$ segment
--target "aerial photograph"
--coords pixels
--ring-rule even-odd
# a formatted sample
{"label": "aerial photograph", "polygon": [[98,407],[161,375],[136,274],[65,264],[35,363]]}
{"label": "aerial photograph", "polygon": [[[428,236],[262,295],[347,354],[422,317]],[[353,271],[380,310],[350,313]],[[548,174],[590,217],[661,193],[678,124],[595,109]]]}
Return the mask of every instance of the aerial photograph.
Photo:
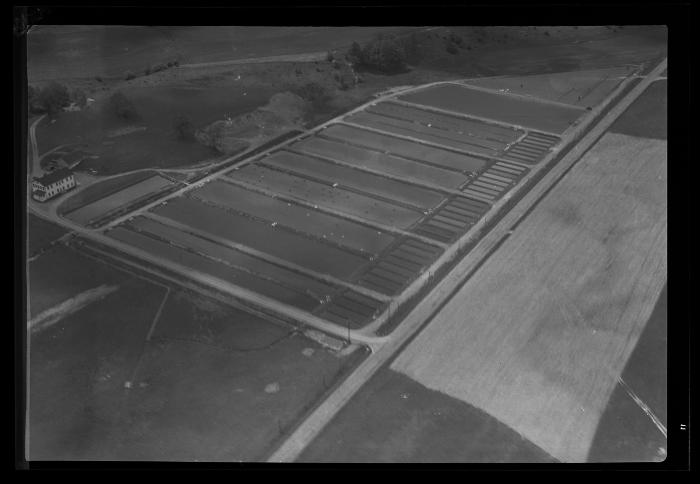
{"label": "aerial photograph", "polygon": [[667,57],[669,28],[665,25],[467,26],[170,26],[38,24],[26,29],[26,182],[26,401],[24,447],[26,461],[86,461],[250,463],[663,463],[667,458]]}

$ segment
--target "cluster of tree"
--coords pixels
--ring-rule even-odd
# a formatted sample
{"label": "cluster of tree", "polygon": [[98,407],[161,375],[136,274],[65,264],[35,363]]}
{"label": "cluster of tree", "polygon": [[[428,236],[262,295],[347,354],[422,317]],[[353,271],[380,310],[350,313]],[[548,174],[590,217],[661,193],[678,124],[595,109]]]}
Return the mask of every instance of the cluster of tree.
{"label": "cluster of tree", "polygon": [[306,101],[314,109],[323,109],[326,105],[330,98],[330,96],[326,88],[321,84],[314,82],[309,82],[291,91]]}
{"label": "cluster of tree", "polygon": [[[170,68],[179,66],[180,64],[179,60],[174,60],[166,63],[149,66],[143,71],[143,76],[147,76]],[[131,71],[127,71],[125,75],[125,80],[131,80],[141,76]]]}
{"label": "cluster of tree", "polygon": [[84,107],[87,102],[87,98],[83,90],[78,88],[71,91],[70,92],[66,86],[54,81],[42,88],[32,86],[28,86],[28,109],[31,114],[47,114],[52,117],[68,106],[73,103],[80,107]]}
{"label": "cluster of tree", "polygon": [[402,72],[407,69],[407,59],[405,47],[398,37],[394,35],[380,34],[362,47],[356,42],[353,43],[347,54],[348,59],[358,67],[385,73],[393,73]]}
{"label": "cluster of tree", "polygon": [[136,109],[132,101],[125,96],[121,91],[117,91],[109,97],[107,105],[108,109],[118,118],[127,121],[134,121],[140,119],[140,115]]}

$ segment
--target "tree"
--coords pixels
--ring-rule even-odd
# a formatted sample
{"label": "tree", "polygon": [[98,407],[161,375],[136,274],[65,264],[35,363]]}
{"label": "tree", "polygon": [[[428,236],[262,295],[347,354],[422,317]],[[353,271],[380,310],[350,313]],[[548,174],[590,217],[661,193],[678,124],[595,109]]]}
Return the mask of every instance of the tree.
{"label": "tree", "polygon": [[194,139],[194,134],[195,130],[190,119],[182,115],[178,115],[174,120],[173,125],[176,135],[179,140],[186,141],[190,141]]}
{"label": "tree", "polygon": [[329,99],[329,94],[324,86],[315,82],[309,82],[294,90],[294,94],[296,94],[309,103],[313,108],[322,109]]}
{"label": "tree", "polygon": [[131,100],[130,100],[120,91],[116,91],[109,99],[108,106],[113,113],[119,118],[129,121],[133,121],[141,118]]}
{"label": "tree", "polygon": [[53,116],[59,112],[64,107],[69,105],[70,101],[70,97],[66,87],[54,81],[49,84],[40,91],[37,96],[37,107],[42,111],[47,113],[51,116]]}

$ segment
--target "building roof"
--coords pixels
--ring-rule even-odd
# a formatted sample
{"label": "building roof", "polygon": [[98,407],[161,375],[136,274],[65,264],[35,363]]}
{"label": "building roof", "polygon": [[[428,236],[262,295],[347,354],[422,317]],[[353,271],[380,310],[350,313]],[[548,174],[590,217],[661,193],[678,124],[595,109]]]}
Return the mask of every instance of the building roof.
{"label": "building roof", "polygon": [[67,168],[61,168],[46,174],[41,177],[35,177],[34,180],[40,183],[45,186],[48,186],[56,182],[66,178],[72,176],[72,171]]}

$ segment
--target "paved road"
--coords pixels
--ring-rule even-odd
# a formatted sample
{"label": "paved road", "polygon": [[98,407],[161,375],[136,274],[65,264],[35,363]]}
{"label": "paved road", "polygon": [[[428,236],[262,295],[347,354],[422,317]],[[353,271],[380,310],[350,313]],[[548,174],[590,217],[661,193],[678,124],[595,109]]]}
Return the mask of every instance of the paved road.
{"label": "paved road", "polygon": [[[293,462],[321,431],[362,386],[423,327],[458,290],[470,274],[510,233],[510,229],[538,200],[597,140],[666,67],[667,63],[665,59],[660,64],[597,123],[595,127],[561,160],[545,176],[476,246],[416,307],[393,332],[390,340],[362,362],[335,391],[311,413],[309,417],[291,434],[269,458],[269,462]],[[606,103],[612,101],[610,96]]]}

